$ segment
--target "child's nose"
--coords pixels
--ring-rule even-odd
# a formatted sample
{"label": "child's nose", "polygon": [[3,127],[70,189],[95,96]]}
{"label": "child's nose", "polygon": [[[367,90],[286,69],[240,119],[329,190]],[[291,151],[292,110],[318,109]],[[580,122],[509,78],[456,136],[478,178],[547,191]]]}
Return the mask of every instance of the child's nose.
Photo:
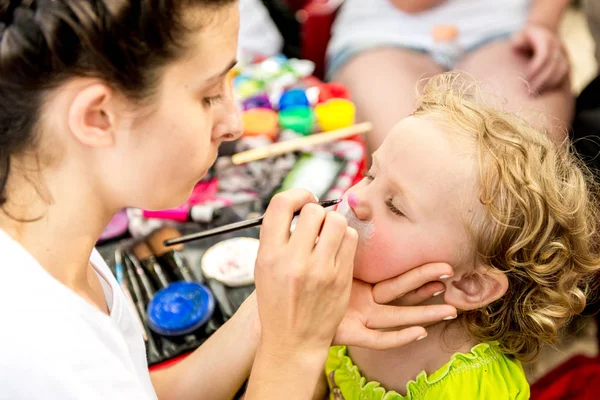
{"label": "child's nose", "polygon": [[364,197],[362,197],[360,193],[355,191],[348,192],[348,204],[351,208],[356,216],[361,220],[366,220],[370,219],[370,209],[368,203]]}

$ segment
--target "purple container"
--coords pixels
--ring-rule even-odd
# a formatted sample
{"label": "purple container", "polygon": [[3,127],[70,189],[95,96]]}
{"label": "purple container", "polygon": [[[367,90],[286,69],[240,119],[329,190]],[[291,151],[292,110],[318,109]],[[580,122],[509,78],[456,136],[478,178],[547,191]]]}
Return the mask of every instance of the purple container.
{"label": "purple container", "polygon": [[267,94],[263,93],[248,98],[242,101],[242,106],[244,111],[257,108],[262,108],[273,109],[271,103]]}

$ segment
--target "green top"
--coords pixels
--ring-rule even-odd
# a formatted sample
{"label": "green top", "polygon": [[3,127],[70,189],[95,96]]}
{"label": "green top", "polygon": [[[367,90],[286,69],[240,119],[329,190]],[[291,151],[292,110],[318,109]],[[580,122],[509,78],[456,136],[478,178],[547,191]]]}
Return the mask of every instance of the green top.
{"label": "green top", "polygon": [[388,391],[375,381],[368,382],[362,375],[349,356],[345,346],[331,347],[326,365],[326,370],[331,400],[423,400],[510,399],[530,399],[530,389],[520,362],[509,358],[498,350],[497,342],[478,344],[467,354],[457,353],[441,368],[429,376],[424,370],[414,380],[407,382],[407,395],[403,396],[394,391]]}

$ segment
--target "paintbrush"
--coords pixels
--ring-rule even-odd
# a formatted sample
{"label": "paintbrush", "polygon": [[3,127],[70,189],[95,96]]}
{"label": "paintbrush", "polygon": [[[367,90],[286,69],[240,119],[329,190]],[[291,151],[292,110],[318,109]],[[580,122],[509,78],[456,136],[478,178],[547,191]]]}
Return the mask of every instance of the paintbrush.
{"label": "paintbrush", "polygon": [[[164,246],[171,246],[207,238],[222,234],[234,232],[240,230],[259,226],[263,223],[264,215],[257,218],[234,223],[202,232],[191,234],[169,239],[164,242]],[[338,204],[343,200],[339,199],[334,200],[324,201],[317,203],[322,207],[327,208]],[[300,213],[300,209],[293,214],[297,217]]]}
{"label": "paintbrush", "polygon": [[327,143],[366,133],[373,129],[372,123],[366,122],[354,125],[333,131],[314,134],[306,137],[276,143],[235,154],[231,157],[234,165],[238,165],[299,150],[305,147],[318,145]]}
{"label": "paintbrush", "polygon": [[145,242],[139,242],[132,247],[132,251],[135,256],[140,262],[143,267],[153,279],[155,284],[160,288],[166,288],[170,283],[169,277],[160,265],[152,251]]}
{"label": "paintbrush", "polygon": [[[133,313],[142,330],[142,335],[146,344],[147,356],[156,361],[161,359],[162,355],[157,346],[154,339],[145,322],[147,319],[144,302],[141,301],[142,295],[141,289],[133,274],[129,274],[129,269],[123,261],[123,249],[118,248],[115,254],[117,280],[123,291]],[[134,291],[130,291],[130,284]]]}

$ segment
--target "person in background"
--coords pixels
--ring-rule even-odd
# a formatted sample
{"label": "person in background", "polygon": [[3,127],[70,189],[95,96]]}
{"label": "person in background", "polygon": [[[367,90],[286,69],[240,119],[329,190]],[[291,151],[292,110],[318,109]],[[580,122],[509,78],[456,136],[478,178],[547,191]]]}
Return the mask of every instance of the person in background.
{"label": "person in background", "polygon": [[[350,88],[357,106],[359,119],[372,121],[375,129],[367,138],[370,150],[374,151],[401,116],[409,115],[415,107],[416,96],[413,90],[419,79],[453,69],[466,71],[482,82],[487,92],[500,99],[507,99],[506,110],[518,112],[536,126],[547,130],[551,138],[558,143],[564,142],[573,113],[574,100],[569,79],[570,65],[558,32],[561,16],[571,0],[509,0],[505,1],[481,0],[371,0],[367,8],[362,0],[345,0],[335,22],[327,55],[327,77],[342,82]],[[434,30],[440,31],[441,26],[451,27],[458,34],[451,44],[455,46],[455,53],[440,64],[440,52],[449,50],[434,39]]]}
{"label": "person in background", "polygon": [[283,38],[265,6],[260,0],[240,0],[240,26],[238,48],[238,59],[243,60],[251,60],[256,57],[267,57],[279,54],[283,48]]}

